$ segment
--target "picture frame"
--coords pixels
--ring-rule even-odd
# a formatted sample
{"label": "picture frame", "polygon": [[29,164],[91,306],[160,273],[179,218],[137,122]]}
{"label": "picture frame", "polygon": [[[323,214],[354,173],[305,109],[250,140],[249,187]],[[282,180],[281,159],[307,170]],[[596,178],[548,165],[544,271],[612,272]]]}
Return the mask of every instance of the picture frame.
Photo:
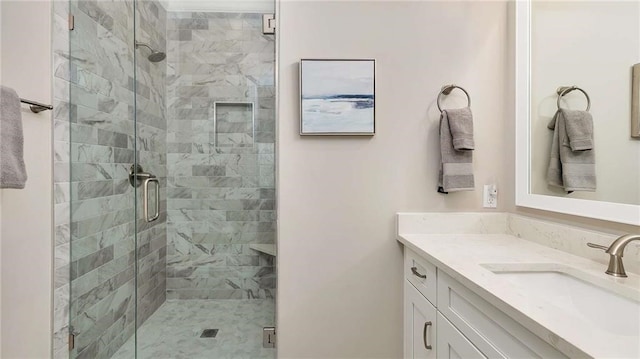
{"label": "picture frame", "polygon": [[375,59],[301,59],[299,64],[300,94],[300,135],[324,135],[373,136],[375,132]]}

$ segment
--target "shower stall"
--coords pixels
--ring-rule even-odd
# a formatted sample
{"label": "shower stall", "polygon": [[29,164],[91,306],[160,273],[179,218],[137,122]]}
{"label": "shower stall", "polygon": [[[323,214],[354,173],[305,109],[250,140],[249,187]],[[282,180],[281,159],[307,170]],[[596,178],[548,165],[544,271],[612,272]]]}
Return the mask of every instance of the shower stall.
{"label": "shower stall", "polygon": [[[69,357],[79,358],[275,358],[274,342],[276,273],[275,268],[276,209],[275,194],[275,36],[269,32],[269,15],[275,11],[274,0],[252,2],[127,0],[123,1],[69,0],[69,12],[74,16],[69,34],[69,163],[70,231]],[[237,8],[222,7],[235,3]]]}

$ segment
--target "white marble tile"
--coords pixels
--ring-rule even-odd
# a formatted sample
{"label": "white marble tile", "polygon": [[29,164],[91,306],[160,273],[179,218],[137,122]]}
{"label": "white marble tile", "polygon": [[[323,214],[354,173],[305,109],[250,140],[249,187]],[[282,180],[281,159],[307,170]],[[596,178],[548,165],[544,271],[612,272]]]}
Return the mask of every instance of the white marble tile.
{"label": "white marble tile", "polygon": [[[273,326],[275,322],[275,306],[273,300],[168,300],[138,329],[137,340],[138,351],[137,358],[145,359],[166,358],[203,359],[215,358],[242,359],[263,359],[276,358],[275,349],[262,349],[262,327]],[[133,337],[111,358],[116,359],[129,359],[134,357]],[[219,329],[216,338],[199,338],[204,329]]]}

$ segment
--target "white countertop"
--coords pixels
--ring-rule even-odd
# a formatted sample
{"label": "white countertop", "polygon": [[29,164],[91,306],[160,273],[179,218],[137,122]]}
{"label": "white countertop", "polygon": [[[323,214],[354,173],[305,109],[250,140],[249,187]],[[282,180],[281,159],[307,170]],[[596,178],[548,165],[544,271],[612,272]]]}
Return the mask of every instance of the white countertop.
{"label": "white countertop", "polygon": [[[564,252],[507,234],[407,234],[399,233],[398,240],[508,315],[532,332],[569,357],[620,358],[640,358],[640,338],[603,329],[594,318],[607,314],[605,312],[592,316],[578,315],[562,308],[562,306],[531,295],[530,291],[507,280],[487,269],[483,264],[506,263],[518,264],[521,268],[530,265],[533,270],[542,263],[576,269],[594,278],[597,277],[598,283],[619,294],[640,300],[640,276],[630,273],[628,278],[617,278],[605,274],[606,266],[600,263]],[[637,317],[640,324],[640,313],[628,313],[628,315]],[[602,310],[606,312],[606,303],[603,303]]]}

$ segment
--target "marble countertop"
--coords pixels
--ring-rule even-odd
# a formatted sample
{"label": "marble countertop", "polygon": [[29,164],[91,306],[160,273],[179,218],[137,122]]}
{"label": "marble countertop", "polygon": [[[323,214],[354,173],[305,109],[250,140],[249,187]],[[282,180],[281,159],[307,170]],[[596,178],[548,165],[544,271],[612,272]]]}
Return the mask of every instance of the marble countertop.
{"label": "marble countertop", "polygon": [[[605,274],[606,265],[548,247],[508,234],[404,234],[399,232],[398,240],[508,315],[548,343],[570,357],[619,358],[640,358],[640,337],[617,333],[604,329],[595,318],[606,314],[604,303],[602,308],[603,312],[593,316],[577,314],[562,308],[561,305],[531,295],[531,291],[515,284],[487,269],[487,264],[508,263],[517,264],[521,270],[529,265],[534,269],[542,264],[560,266],[585,273],[608,289],[636,300],[640,300],[640,276],[630,273],[628,278],[617,278]],[[628,313],[628,315],[637,317],[640,324],[640,313]]]}

